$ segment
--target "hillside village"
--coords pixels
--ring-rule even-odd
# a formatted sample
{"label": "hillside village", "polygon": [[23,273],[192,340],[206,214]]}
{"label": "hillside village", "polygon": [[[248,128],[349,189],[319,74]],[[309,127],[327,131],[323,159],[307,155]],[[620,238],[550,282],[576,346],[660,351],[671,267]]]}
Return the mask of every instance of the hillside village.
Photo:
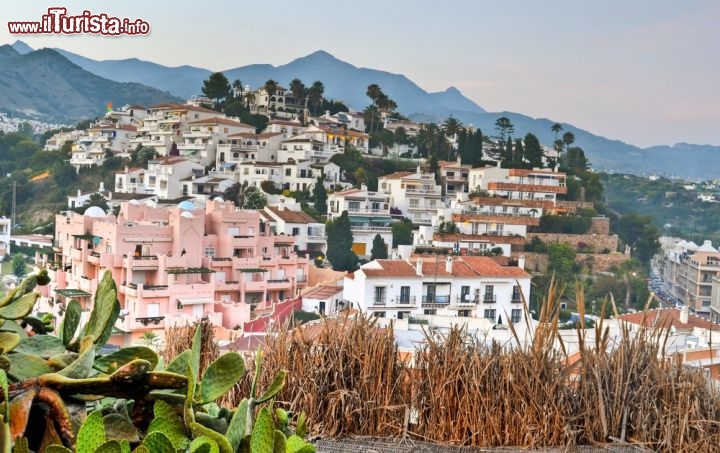
{"label": "hillside village", "polygon": [[[114,174],[114,186],[68,194],[67,210],[55,216],[55,237],[11,237],[10,219],[0,219],[0,242],[7,254],[11,243],[50,247],[52,251],[37,254],[37,264],[49,268],[52,281],[38,309],[61,317],[70,299],[78,299],[87,307],[104,273],[110,271],[118,284],[121,312],[113,342],[128,345],[153,337],[162,345],[166,329],[207,318],[222,341],[262,338],[271,327],[285,323],[297,309],[329,318],[353,312],[375,317],[382,323],[393,322],[399,336],[421,342],[423,329],[445,329],[457,325],[499,340],[534,316],[541,301],[535,281],[555,269],[547,249],[572,250],[572,272],[592,276],[632,274],[631,249],[610,229],[610,219],[596,212],[589,186],[580,188],[578,174],[558,170],[559,159],[567,164],[572,137],[552,149],[542,147],[539,159],[532,163],[518,151],[533,146],[528,140],[486,138],[481,160],[462,151],[475,131],[449,119],[441,131],[447,140],[447,160],[421,157],[419,140],[429,127],[392,114],[392,108],[377,111],[369,120],[392,135],[416,140],[378,141],[364,111],[315,112],[290,89],[275,84],[254,90],[235,84],[234,95],[259,124],[250,124],[219,110],[212,99],[199,95],[185,102],[111,108],[86,129],[61,131],[46,140],[45,149],[50,152],[70,147],[69,163],[78,173],[92,170],[117,157],[127,163]],[[673,348],[688,341],[711,347],[708,335],[692,327],[698,316],[720,320],[705,301],[685,303],[683,310],[659,310],[657,317],[680,317]],[[331,228],[345,222],[353,239],[347,244],[354,261],[345,269],[332,259]],[[392,161],[400,170],[377,176],[376,181],[342,167],[353,156],[372,161]],[[582,219],[583,228],[547,228],[546,219]],[[297,194],[315,194],[318,184],[326,196],[321,210],[316,197],[297,198]],[[562,308],[572,309],[572,290]],[[251,197],[262,202],[256,207],[246,203]],[[398,231],[410,233],[399,240]]]}

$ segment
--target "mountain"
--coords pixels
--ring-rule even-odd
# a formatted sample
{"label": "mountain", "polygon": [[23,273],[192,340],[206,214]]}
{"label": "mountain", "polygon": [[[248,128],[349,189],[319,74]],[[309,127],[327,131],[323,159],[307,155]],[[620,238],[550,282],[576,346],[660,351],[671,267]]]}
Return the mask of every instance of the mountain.
{"label": "mountain", "polygon": [[[516,112],[488,112],[453,87],[440,92],[427,92],[403,75],[373,69],[357,67],[324,51],[317,51],[283,65],[255,64],[227,69],[224,73],[230,82],[238,79],[244,84],[258,89],[270,78],[287,87],[292,79],[299,78],[308,86],[318,79],[324,83],[326,98],[345,101],[351,108],[361,110],[371,102],[365,93],[368,85],[375,83],[398,104],[398,111],[416,120],[441,122],[452,115],[467,125],[478,127],[487,135],[495,135],[494,123],[500,116],[507,116],[515,127],[515,137],[521,137],[530,132],[536,135],[545,146],[552,146],[555,136],[551,129],[555,121],[544,118],[533,118]],[[605,138],[563,122],[563,132],[570,131],[576,136],[575,144],[583,148],[593,167],[598,170],[613,171],[642,175],[651,174],[709,179],[717,177],[716,169],[720,167],[720,146],[677,144],[673,146],[661,146],[644,149],[616,140]],[[169,67],[137,59],[96,61],[61,49],[55,49],[61,54],[81,68],[94,74],[118,82],[135,82],[153,87],[184,99],[200,93],[203,82],[212,71],[192,66]],[[11,46],[0,46],[0,68],[4,68],[6,59],[12,60],[31,48],[20,40]],[[93,104],[93,111],[97,112],[97,105],[104,105],[105,100]],[[0,95],[9,88],[0,86]],[[122,103],[115,98],[111,99],[117,106]],[[40,90],[41,84],[29,84]],[[3,73],[0,77],[0,84],[7,75]]]}
{"label": "mountain", "polygon": [[116,105],[133,104],[149,105],[162,102],[175,101],[179,99],[165,92],[137,83],[120,83],[102,78],[83,69],[70,61],[52,49],[42,49],[22,55],[11,45],[0,46],[0,109],[11,113],[66,122],[73,122],[83,119],[95,117],[104,113],[106,103],[111,102]]}
{"label": "mountain", "polygon": [[193,95],[201,94],[202,82],[208,78],[212,71],[206,69],[189,66],[169,67],[135,58],[119,60],[107,60],[97,61],[61,49],[55,48],[59,53],[75,64],[92,73],[104,78],[120,82],[135,82],[162,90],[184,99],[188,99]]}
{"label": "mountain", "polygon": [[341,100],[354,109],[361,110],[371,103],[366,94],[367,87],[374,83],[379,85],[383,91],[397,103],[401,111],[407,114],[419,112],[433,112],[447,117],[455,111],[467,109],[474,112],[485,112],[478,105],[463,96],[458,90],[453,88],[441,93],[429,93],[418,86],[404,75],[366,68],[360,68],[339,59],[324,51],[317,51],[309,55],[294,60],[287,64],[275,67],[270,65],[253,65],[234,68],[223,71],[230,81],[237,79],[253,87],[263,86],[267,79],[273,79],[283,86],[288,87],[291,80],[298,78],[308,86],[317,80],[323,81],[325,97],[329,99]]}
{"label": "mountain", "polygon": [[12,48],[19,54],[24,55],[33,51],[34,49],[24,42],[19,40],[17,40],[12,44]]}

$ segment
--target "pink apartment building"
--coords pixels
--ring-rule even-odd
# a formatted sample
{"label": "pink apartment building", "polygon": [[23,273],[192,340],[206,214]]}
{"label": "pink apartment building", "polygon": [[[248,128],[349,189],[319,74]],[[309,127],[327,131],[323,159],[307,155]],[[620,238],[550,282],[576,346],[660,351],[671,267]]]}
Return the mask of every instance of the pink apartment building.
{"label": "pink apartment building", "polygon": [[252,318],[251,305],[265,307],[269,303],[293,297],[307,285],[308,260],[293,253],[295,237],[282,234],[276,235],[268,229],[256,210],[237,210],[232,203],[216,199],[207,203],[204,209],[187,200],[174,207],[157,208],[131,201],[122,203],[118,216],[107,215],[98,207],[88,208],[83,215],[67,212],[56,216],[55,256],[51,269],[52,280],[49,294],[54,310],[62,310],[68,300],[76,298],[88,312],[96,287],[105,272],[111,272],[118,286],[118,297],[121,307],[121,318],[116,325],[118,333],[113,342],[124,344],[135,342],[148,330],[163,337],[165,328],[191,323],[205,316],[217,327],[234,329]]}

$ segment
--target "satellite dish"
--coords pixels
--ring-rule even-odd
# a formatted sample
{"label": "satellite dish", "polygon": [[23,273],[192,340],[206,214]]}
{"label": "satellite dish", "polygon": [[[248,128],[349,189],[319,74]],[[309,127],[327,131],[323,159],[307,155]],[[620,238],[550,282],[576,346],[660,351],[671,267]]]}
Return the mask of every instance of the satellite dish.
{"label": "satellite dish", "polygon": [[101,239],[100,237],[96,236],[94,236],[92,240],[93,244],[96,246],[100,243]]}

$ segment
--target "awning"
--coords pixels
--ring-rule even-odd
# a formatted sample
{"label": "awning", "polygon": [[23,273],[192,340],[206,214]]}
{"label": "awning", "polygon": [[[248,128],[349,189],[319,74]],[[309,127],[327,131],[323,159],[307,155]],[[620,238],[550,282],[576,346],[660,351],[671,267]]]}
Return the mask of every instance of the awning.
{"label": "awning", "polygon": [[62,295],[66,297],[74,298],[75,297],[89,297],[92,295],[91,294],[85,291],[77,289],[70,289],[66,288],[64,289],[55,289],[55,293]]}
{"label": "awning", "polygon": [[178,298],[177,301],[183,305],[194,305],[207,304],[214,303],[214,300],[209,298]]}
{"label": "awning", "polygon": [[237,163],[233,162],[226,162],[222,164],[222,168],[227,169],[233,169],[236,167]]}

